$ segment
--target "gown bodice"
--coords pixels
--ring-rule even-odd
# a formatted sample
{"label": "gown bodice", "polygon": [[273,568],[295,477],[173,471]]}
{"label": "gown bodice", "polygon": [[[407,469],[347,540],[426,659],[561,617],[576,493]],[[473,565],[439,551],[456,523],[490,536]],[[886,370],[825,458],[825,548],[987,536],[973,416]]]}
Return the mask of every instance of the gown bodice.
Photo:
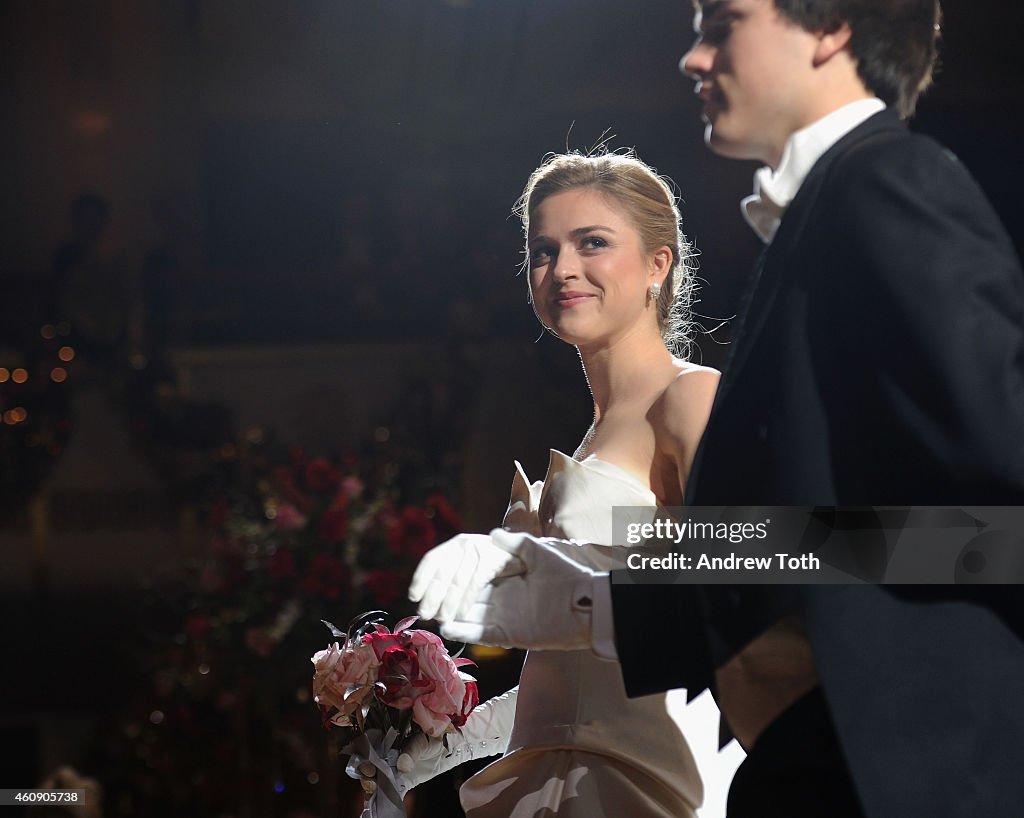
{"label": "gown bodice", "polygon": [[[573,749],[609,757],[637,772],[637,782],[652,780],[674,792],[672,797],[694,808],[702,802],[702,788],[696,766],[682,733],[667,712],[665,694],[629,699],[626,695],[618,662],[601,659],[590,651],[529,651],[520,680],[514,725],[505,757],[485,770],[487,780],[494,780],[503,765],[513,769],[523,756],[541,749]],[[610,544],[623,541],[624,521],[651,522],[657,513],[657,500],[651,489],[623,468],[591,456],[580,462],[552,449],[546,480],[531,483],[517,462],[510,504],[503,524],[506,529],[559,539],[551,542],[575,560],[603,572],[624,566],[628,548]],[[543,753],[530,763],[543,763]],[[473,788],[473,778],[465,786]]]}

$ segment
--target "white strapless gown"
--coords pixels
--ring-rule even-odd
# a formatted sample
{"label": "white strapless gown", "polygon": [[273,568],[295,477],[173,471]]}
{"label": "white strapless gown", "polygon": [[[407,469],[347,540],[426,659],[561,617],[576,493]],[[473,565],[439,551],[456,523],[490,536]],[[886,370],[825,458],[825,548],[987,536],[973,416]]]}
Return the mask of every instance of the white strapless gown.
{"label": "white strapless gown", "polygon": [[[725,791],[743,753],[734,742],[722,754],[717,751],[718,713],[710,696],[703,696],[686,706],[684,690],[631,699],[625,694],[619,665],[586,651],[531,651],[527,657],[516,696],[508,698],[516,713],[506,755],[469,779],[459,793],[468,818],[673,818],[694,816],[705,797],[697,764],[683,731],[691,735],[710,792],[700,818],[720,818],[724,813]],[[572,558],[603,571],[623,566],[627,548],[600,544],[613,542],[612,508],[631,507],[630,520],[649,523],[655,517],[657,500],[648,487],[622,468],[592,457],[580,462],[552,449],[546,480],[530,484],[518,462],[505,528],[577,542],[563,545]]]}

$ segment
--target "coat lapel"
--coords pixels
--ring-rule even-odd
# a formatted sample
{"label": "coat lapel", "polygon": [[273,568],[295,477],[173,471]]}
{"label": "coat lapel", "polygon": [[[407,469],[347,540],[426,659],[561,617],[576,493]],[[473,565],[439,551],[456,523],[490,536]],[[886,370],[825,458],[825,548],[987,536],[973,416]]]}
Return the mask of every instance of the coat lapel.
{"label": "coat lapel", "polygon": [[844,136],[815,163],[786,212],[774,240],[759,257],[756,270],[751,283],[753,290],[741,315],[732,353],[725,371],[719,396],[723,396],[741,371],[764,327],[783,279],[795,268],[796,256],[803,240],[807,224],[814,212],[817,199],[829,170],[846,150],[877,131],[894,127],[904,127],[895,112],[888,109],[873,116]]}

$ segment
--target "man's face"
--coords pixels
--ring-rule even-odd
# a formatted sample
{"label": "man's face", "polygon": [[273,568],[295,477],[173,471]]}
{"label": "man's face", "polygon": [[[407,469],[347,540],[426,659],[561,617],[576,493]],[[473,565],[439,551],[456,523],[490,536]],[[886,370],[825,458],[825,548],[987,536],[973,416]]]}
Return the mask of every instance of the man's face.
{"label": "man's face", "polygon": [[704,103],[703,117],[707,123],[705,141],[715,152],[731,158],[758,159],[776,168],[789,135],[813,121],[809,113],[813,107],[814,88],[811,84],[817,38],[782,16],[772,0],[709,0],[695,18],[698,40],[680,61],[681,71],[698,82],[695,91]]}

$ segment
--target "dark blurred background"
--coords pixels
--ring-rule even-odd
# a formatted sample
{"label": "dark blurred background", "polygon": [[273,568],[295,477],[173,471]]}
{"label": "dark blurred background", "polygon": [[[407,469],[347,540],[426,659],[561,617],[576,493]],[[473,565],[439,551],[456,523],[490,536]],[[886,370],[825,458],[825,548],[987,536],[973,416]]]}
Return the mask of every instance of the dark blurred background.
{"label": "dark blurred background", "polygon": [[[690,3],[599,0],[94,0],[6,0],[0,7],[0,166],[4,182],[0,274],[0,604],[5,669],[0,712],[0,787],[32,787],[65,763],[103,784],[107,815],[290,816],[348,814],[358,806],[308,695],[309,655],[327,641],[318,619],[345,620],[368,606],[405,614],[402,587],[420,552],[457,530],[487,530],[503,514],[513,457],[540,479],[550,446],[572,452],[590,419],[591,407],[574,351],[539,333],[517,273],[522,237],[510,211],[528,175],[549,150],[629,146],[678,185],[686,231],[700,249],[700,322],[710,329],[730,317],[759,244],[738,213],[755,166],[717,159],[704,148],[697,103],[675,65],[692,40]],[[1016,3],[947,0],[942,68],[912,125],[957,152],[988,194],[1019,249],[1024,242],[1020,217],[1022,76]],[[478,654],[480,682],[488,696],[515,682],[519,655]],[[458,815],[451,776],[420,795],[417,815]],[[727,329],[698,337],[695,357],[714,366],[725,361]]]}

